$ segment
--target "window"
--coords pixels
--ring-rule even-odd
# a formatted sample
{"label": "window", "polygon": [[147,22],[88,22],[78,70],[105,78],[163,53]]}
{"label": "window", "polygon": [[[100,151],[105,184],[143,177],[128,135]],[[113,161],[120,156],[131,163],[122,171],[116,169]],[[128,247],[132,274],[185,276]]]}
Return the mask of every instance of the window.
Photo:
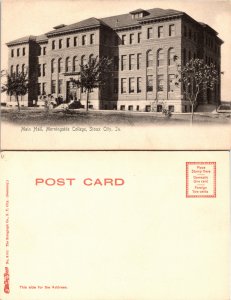
{"label": "window", "polygon": [[137,105],[136,108],[137,111],[139,111],[139,105]]}
{"label": "window", "polygon": [[173,92],[175,89],[175,82],[174,84],[175,79],[175,75],[173,74],[169,74],[168,77],[168,90],[169,92]]}
{"label": "window", "polygon": [[25,56],[25,49],[26,51],[25,47],[22,48],[23,52],[23,56]]}
{"label": "window", "polygon": [[78,37],[74,37],[74,47],[78,46]]}
{"label": "window", "polygon": [[78,58],[76,55],[73,59],[73,70],[75,73],[78,69]]}
{"label": "window", "polygon": [[141,67],[141,53],[138,53],[137,56],[137,69],[139,70]]}
{"label": "window", "polygon": [[89,61],[91,64],[94,60],[94,55],[92,53],[89,57]]}
{"label": "window", "polygon": [[20,56],[20,48],[18,48],[17,51],[17,56]]}
{"label": "window", "polygon": [[118,71],[119,63],[118,56],[114,56],[114,70],[117,71]]}
{"label": "window", "polygon": [[67,38],[66,41],[66,47],[69,48],[70,46],[70,38]]}
{"label": "window", "polygon": [[158,26],[158,38],[162,38],[164,35],[164,33],[163,28],[164,30],[163,26]]}
{"label": "window", "polygon": [[56,93],[56,81],[54,80],[52,80],[51,85],[51,92],[52,94]]}
{"label": "window", "polygon": [[150,105],[146,105],[145,107],[145,111],[148,112],[152,111],[151,110],[151,106]]}
{"label": "window", "polygon": [[135,66],[135,55],[134,54],[130,54],[129,57],[129,70],[134,70]]}
{"label": "window", "polygon": [[114,78],[113,91],[116,95],[118,92],[118,78]]}
{"label": "window", "polygon": [[63,48],[62,47],[62,39],[59,39],[59,49]]}
{"label": "window", "polygon": [[140,43],[141,42],[141,38],[142,34],[141,32],[138,32],[138,36],[137,39],[138,37],[137,42]]}
{"label": "window", "polygon": [[175,36],[175,25],[174,24],[170,24],[169,27],[169,36]]}
{"label": "window", "polygon": [[40,94],[41,96],[41,83],[38,83],[37,88],[38,88],[38,92],[37,90],[39,96]]}
{"label": "window", "polygon": [[149,39],[153,38],[153,28],[151,27],[149,28],[147,28],[147,39]]}
{"label": "window", "polygon": [[63,62],[62,58],[59,58],[58,63],[58,71],[60,74],[63,70]]}
{"label": "window", "polygon": [[11,57],[14,57],[14,49],[11,49]]}
{"label": "window", "polygon": [[82,38],[82,45],[86,45],[86,35],[83,35]]}
{"label": "window", "polygon": [[55,40],[53,40],[52,43],[52,50],[56,49],[55,48]]}
{"label": "window", "polygon": [[20,73],[19,72],[19,65],[17,65],[16,68],[16,74]]}
{"label": "window", "polygon": [[121,93],[126,93],[126,78],[122,78],[121,81]]}
{"label": "window", "polygon": [[126,43],[126,35],[122,35],[122,45],[125,45]]}
{"label": "window", "polygon": [[130,34],[130,44],[134,44],[134,34]]}
{"label": "window", "polygon": [[137,93],[141,93],[141,77],[138,77],[137,80]]}
{"label": "window", "polygon": [[157,91],[160,92],[164,90],[164,75],[158,75],[157,78]]}
{"label": "window", "polygon": [[157,105],[157,112],[162,112],[162,108],[163,110],[162,106],[163,105]]}
{"label": "window", "polygon": [[70,72],[71,70],[70,59],[68,56],[66,59],[66,64],[65,68],[66,72]]}
{"label": "window", "polygon": [[94,44],[95,42],[95,36],[96,35],[92,34],[90,36],[90,44]]}
{"label": "window", "polygon": [[46,95],[46,83],[42,83],[42,94],[45,95]]}
{"label": "window", "polygon": [[13,73],[13,64],[10,69],[11,76]]}
{"label": "window", "polygon": [[38,50],[38,56],[41,56],[41,47],[39,45]]}
{"label": "window", "polygon": [[41,64],[39,64],[38,67],[38,77],[42,76],[41,75]]}
{"label": "window", "polygon": [[153,75],[148,75],[147,78],[147,92],[152,92],[153,90]]}
{"label": "window", "polygon": [[46,55],[46,47],[43,47],[43,55]]}
{"label": "window", "polygon": [[86,56],[84,54],[81,58],[81,65],[85,65],[87,63],[86,58]]}
{"label": "window", "polygon": [[135,89],[135,78],[133,77],[134,78],[129,78],[129,93],[134,93]]}
{"label": "window", "polygon": [[56,67],[55,63],[55,59],[52,59],[51,64],[51,72],[54,73],[55,71],[55,67]]}
{"label": "window", "polygon": [[22,64],[22,72],[24,75],[25,71],[25,64]]}
{"label": "window", "polygon": [[174,64],[174,60],[175,52],[174,48],[170,48],[168,52],[168,65],[173,65]]}
{"label": "window", "polygon": [[43,76],[47,75],[46,74],[46,64],[43,64]]}
{"label": "window", "polygon": [[126,68],[126,55],[122,55],[121,64],[121,70],[125,70]]}
{"label": "window", "polygon": [[61,94],[62,94],[63,86],[63,81],[64,80],[60,79],[58,81],[58,93]]}
{"label": "window", "polygon": [[125,109],[125,105],[121,105],[120,108],[120,110],[124,111]]}
{"label": "window", "polygon": [[129,111],[133,111],[133,105],[129,105],[128,108]]}
{"label": "window", "polygon": [[157,53],[157,66],[159,67],[164,65],[164,53],[163,49],[159,49]]}
{"label": "window", "polygon": [[147,53],[147,67],[152,67],[153,65],[153,54],[152,50],[149,50]]}
{"label": "window", "polygon": [[173,105],[169,105],[168,108],[170,112],[174,112],[174,106]]}

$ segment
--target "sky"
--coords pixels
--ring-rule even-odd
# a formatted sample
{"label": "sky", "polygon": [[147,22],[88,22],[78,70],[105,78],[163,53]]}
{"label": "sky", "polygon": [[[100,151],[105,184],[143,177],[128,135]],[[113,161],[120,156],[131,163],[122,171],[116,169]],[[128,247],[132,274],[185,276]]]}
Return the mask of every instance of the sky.
{"label": "sky", "polygon": [[133,10],[140,8],[147,9],[155,8],[172,9],[183,11],[198,21],[204,22],[213,28],[219,33],[219,37],[224,41],[221,52],[221,70],[225,73],[222,76],[221,94],[222,100],[231,101],[230,91],[231,63],[230,57],[231,51],[231,37],[230,33],[231,23],[231,0],[222,1],[220,0],[214,0],[200,1],[196,0],[174,1],[158,0],[160,1],[142,0],[83,0],[49,0],[45,1],[39,0],[3,0],[1,4],[1,69],[7,69],[8,49],[6,43],[12,40],[29,35],[39,35],[49,31],[55,26],[63,23],[67,25],[77,22],[90,17],[100,18],[119,14],[128,13]]}

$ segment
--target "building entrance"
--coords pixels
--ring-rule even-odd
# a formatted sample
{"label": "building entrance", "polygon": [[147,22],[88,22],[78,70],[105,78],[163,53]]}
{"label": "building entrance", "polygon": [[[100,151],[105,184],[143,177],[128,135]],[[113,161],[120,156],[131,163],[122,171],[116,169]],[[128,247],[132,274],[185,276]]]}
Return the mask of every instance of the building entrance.
{"label": "building entrance", "polygon": [[69,102],[73,100],[77,100],[77,88],[76,84],[72,83],[74,82],[67,81],[67,85],[66,87],[67,89],[66,96],[67,94],[66,98],[67,102]]}

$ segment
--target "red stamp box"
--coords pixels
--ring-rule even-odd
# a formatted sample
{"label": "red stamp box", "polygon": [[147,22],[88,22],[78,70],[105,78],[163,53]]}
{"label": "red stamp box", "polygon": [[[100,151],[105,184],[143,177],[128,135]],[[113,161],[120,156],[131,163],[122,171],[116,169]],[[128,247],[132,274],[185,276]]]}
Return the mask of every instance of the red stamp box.
{"label": "red stamp box", "polygon": [[216,198],[216,162],[186,162],[186,197],[189,198]]}

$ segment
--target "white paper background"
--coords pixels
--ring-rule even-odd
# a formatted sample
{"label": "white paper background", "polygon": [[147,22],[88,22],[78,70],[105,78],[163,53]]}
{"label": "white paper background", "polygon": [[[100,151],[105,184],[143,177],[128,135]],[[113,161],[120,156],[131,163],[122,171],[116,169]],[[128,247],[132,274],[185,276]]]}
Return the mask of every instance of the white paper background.
{"label": "white paper background", "polygon": [[[17,153],[5,152],[1,164],[1,212],[4,206],[4,180],[8,178],[10,186],[10,295],[3,294],[2,285],[0,292],[2,300],[29,300],[98,299],[107,299],[206,300],[228,299],[229,289],[229,152],[65,152],[23,152]],[[217,165],[217,198],[206,198],[190,199],[185,197],[186,182],[185,165],[186,161],[215,161]],[[87,177],[97,178],[114,177],[123,177],[126,185],[119,187],[87,187],[82,185],[82,179]],[[35,187],[35,177],[47,178],[72,177],[78,178],[72,187]],[[65,290],[21,290],[20,285],[64,285],[69,288]],[[1,232],[4,232],[4,219],[1,217]]]}

